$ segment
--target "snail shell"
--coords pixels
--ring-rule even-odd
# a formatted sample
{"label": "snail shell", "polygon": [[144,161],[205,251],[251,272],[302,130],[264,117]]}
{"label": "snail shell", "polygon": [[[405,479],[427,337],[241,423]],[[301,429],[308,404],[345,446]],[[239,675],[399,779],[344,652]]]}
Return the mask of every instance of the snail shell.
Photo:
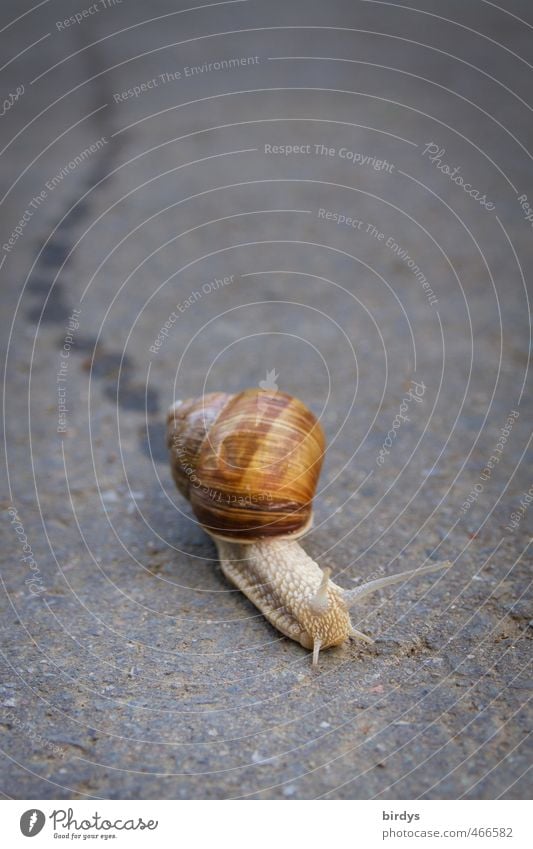
{"label": "snail shell", "polygon": [[173,476],[179,491],[189,499],[196,517],[210,533],[222,539],[250,543],[269,538],[298,538],[308,529],[312,521],[312,504],[325,450],[325,440],[322,427],[313,414],[301,401],[283,392],[248,388],[237,394],[213,393],[174,404],[169,411],[167,437]]}

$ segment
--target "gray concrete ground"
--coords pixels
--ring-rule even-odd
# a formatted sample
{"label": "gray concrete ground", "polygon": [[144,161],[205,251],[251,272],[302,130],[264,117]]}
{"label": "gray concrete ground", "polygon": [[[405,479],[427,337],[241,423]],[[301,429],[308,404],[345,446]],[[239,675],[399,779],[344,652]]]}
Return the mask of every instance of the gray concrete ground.
{"label": "gray concrete ground", "polygon": [[[528,795],[530,576],[531,499],[529,313],[525,282],[531,277],[531,34],[533,19],[528,2],[423,2],[412,8],[393,2],[225,2],[207,6],[167,2],[77,5],[52,0],[36,7],[11,0],[2,4],[3,74],[2,159],[2,265],[7,481],[3,494],[1,730],[4,796],[19,798],[522,798]],[[221,575],[212,544],[172,485],[162,436],[165,410],[173,398],[256,385],[274,368],[280,389],[300,396],[321,417],[330,443],[305,549],[344,586],[436,559],[453,559],[454,572],[384,591],[360,605],[356,624],[376,640],[372,648],[356,642],[324,653],[315,671],[305,650],[279,635]],[[157,336],[173,311],[177,318],[166,336]]]}

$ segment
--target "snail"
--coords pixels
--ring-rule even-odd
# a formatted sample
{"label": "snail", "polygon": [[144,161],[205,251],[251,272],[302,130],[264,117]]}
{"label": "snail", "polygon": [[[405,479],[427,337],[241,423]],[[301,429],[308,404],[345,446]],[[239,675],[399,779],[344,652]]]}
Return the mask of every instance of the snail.
{"label": "snail", "polygon": [[349,590],[343,589],[331,580],[329,567],[323,569],[307,555],[297,540],[311,527],[313,499],[325,451],[325,437],[319,421],[301,401],[285,393],[253,388],[234,394],[216,392],[174,403],[169,409],[167,419],[167,437],[172,475],[179,491],[187,498],[197,519],[215,542],[222,571],[228,580],[245,594],[275,628],[313,653],[313,665],[317,664],[320,650],[341,644],[350,636],[372,643],[372,639],[351,626],[349,609],[366,596],[386,586],[451,566],[449,560],[375,579]]}

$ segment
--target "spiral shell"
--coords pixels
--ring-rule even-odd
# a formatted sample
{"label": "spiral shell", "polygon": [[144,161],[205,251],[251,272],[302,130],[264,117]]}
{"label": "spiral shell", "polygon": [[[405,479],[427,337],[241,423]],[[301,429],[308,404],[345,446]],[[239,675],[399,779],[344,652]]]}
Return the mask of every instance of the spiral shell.
{"label": "spiral shell", "polygon": [[285,392],[249,389],[234,395],[215,393],[177,403],[169,409],[167,439],[173,476],[181,493],[188,498],[196,516],[204,527],[215,536],[233,541],[250,542],[273,537],[299,537],[310,526],[312,519],[312,503],[325,449],[325,441],[322,429],[312,412],[300,401]]}

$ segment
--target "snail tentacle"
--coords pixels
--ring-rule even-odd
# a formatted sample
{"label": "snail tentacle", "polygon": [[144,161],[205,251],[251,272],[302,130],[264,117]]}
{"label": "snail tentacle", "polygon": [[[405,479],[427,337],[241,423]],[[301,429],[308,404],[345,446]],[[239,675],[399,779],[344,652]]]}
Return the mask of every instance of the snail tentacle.
{"label": "snail tentacle", "polygon": [[355,637],[369,644],[374,644],[375,641],[370,637],[362,632],[356,629],[352,627],[349,633],[349,636]]}
{"label": "snail tentacle", "polygon": [[357,602],[368,595],[384,587],[405,581],[413,577],[419,576],[424,574],[449,568],[453,565],[450,561],[441,561],[430,565],[380,578],[367,582],[351,590],[345,590],[343,594],[344,600],[348,607],[352,607]]}

